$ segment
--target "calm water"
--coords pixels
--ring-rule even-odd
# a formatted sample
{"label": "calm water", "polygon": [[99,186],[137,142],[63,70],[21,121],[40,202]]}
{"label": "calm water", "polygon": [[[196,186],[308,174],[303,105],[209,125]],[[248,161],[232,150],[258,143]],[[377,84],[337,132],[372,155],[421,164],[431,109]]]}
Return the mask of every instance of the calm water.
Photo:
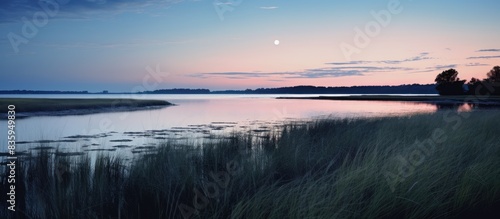
{"label": "calm water", "polygon": [[[151,148],[157,142],[166,140],[189,141],[200,143],[214,134],[226,133],[237,130],[244,130],[258,135],[283,122],[299,120],[305,121],[324,117],[339,118],[392,116],[402,116],[436,111],[437,107],[430,104],[421,104],[401,102],[355,101],[298,100],[274,99],[278,96],[319,96],[317,95],[139,95],[24,95],[20,97],[55,98],[130,98],[166,100],[177,105],[160,109],[128,112],[119,112],[72,116],[45,116],[24,118],[16,120],[16,129],[17,151],[37,150],[39,146],[56,148],[60,151],[67,152],[98,152],[104,150],[126,155],[142,152]],[[2,120],[0,127],[0,133],[6,133],[7,129],[6,121]],[[0,142],[6,142],[6,134],[0,136]],[[16,97],[16,95],[5,95],[0,98]],[[1,152],[6,151],[3,146]]]}

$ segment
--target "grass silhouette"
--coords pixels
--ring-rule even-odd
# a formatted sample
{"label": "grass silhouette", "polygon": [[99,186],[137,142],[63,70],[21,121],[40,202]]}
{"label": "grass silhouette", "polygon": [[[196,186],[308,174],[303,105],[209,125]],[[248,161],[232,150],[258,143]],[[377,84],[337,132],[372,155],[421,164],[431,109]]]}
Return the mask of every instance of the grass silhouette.
{"label": "grass silhouette", "polygon": [[[17,216],[39,218],[323,218],[485,218],[500,214],[500,136],[498,132],[500,113],[495,111],[470,112],[440,111],[432,114],[396,117],[361,119],[327,119],[306,123],[288,123],[280,130],[257,138],[246,133],[239,132],[207,142],[201,148],[186,143],[160,142],[157,150],[139,156],[129,163],[110,155],[98,156],[94,164],[88,156],[72,157],[56,156],[45,151],[25,157],[19,162],[16,188]],[[1,193],[6,193],[6,176],[1,176]],[[0,210],[2,219],[15,215]]]}

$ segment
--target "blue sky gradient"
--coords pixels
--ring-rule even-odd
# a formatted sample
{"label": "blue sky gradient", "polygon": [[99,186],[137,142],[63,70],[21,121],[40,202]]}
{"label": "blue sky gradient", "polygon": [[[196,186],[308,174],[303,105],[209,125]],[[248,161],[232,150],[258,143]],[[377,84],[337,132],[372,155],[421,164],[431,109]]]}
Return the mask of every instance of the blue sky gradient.
{"label": "blue sky gradient", "polygon": [[[400,3],[401,13],[391,15],[390,23],[371,38],[368,45],[348,57],[341,49],[342,42],[353,46],[357,28],[364,30],[367,23],[376,21],[371,12],[386,11],[391,0],[372,1],[368,0],[338,1],[218,0],[161,0],[139,1],[130,0],[36,1],[3,0],[0,4],[0,90],[20,89],[49,90],[129,91],[143,83],[148,74],[146,67],[161,68],[162,78],[154,88],[207,88],[215,90],[304,85],[337,86],[364,85],[392,85],[408,83],[432,83],[435,75],[452,66],[459,71],[461,78],[482,77],[495,65],[500,65],[500,26],[498,26],[500,2],[491,0],[467,1],[393,0]],[[23,19],[32,23],[34,15],[39,17],[39,22],[48,21],[36,29],[36,34],[28,37],[22,34],[26,24]],[[40,5],[55,4],[59,7],[56,14],[46,14]],[[12,44],[14,35],[24,38],[26,43]],[[280,45],[274,45],[274,40],[280,40]],[[220,13],[224,8],[233,10]]]}

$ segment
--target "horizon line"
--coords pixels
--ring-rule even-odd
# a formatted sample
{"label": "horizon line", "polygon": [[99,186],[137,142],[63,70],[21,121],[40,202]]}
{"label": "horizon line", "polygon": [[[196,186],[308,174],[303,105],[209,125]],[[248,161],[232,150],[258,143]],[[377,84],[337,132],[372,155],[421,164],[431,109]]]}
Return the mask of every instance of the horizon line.
{"label": "horizon line", "polygon": [[139,92],[115,91],[110,91],[105,89],[100,91],[76,90],[40,90],[18,89],[4,90],[0,90],[0,92],[11,92],[15,91],[30,92],[53,92],[70,93],[97,94],[101,94],[105,92],[109,94],[136,94],[145,93],[164,90],[189,90],[193,91],[200,90],[206,90],[210,92],[238,91],[242,92],[249,91],[255,91],[261,89],[271,89],[294,88],[302,87],[321,88],[346,88],[369,87],[392,87],[409,86],[413,86],[417,85],[424,86],[437,85],[434,83],[422,84],[416,83],[411,84],[387,85],[363,85],[341,86],[326,86],[304,85],[299,85],[280,87],[262,87],[253,89],[249,88],[237,89],[228,89],[214,90],[206,88],[164,88]]}

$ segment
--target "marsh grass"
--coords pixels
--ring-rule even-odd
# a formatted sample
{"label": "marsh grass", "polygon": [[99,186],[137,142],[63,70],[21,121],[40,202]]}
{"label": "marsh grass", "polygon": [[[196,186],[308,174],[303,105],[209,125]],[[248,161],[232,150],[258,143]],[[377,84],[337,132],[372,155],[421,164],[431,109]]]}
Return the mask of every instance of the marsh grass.
{"label": "marsh grass", "polygon": [[[16,191],[19,201],[17,215],[46,218],[181,218],[185,215],[191,218],[448,218],[493,217],[500,213],[500,140],[499,128],[500,113],[495,111],[484,111],[457,114],[451,110],[432,114],[401,117],[364,119],[320,120],[305,124],[287,124],[279,131],[256,138],[246,133],[236,133],[205,142],[201,147],[169,142],[161,143],[157,150],[137,157],[130,163],[107,155],[99,156],[93,164],[87,156],[77,157],[59,157],[43,151],[25,158],[19,166],[19,186]],[[425,154],[416,142],[424,142],[432,137],[437,129],[441,135],[434,147],[427,145]],[[422,155],[418,159],[410,157],[418,150]],[[2,176],[3,189],[7,184]]]}

